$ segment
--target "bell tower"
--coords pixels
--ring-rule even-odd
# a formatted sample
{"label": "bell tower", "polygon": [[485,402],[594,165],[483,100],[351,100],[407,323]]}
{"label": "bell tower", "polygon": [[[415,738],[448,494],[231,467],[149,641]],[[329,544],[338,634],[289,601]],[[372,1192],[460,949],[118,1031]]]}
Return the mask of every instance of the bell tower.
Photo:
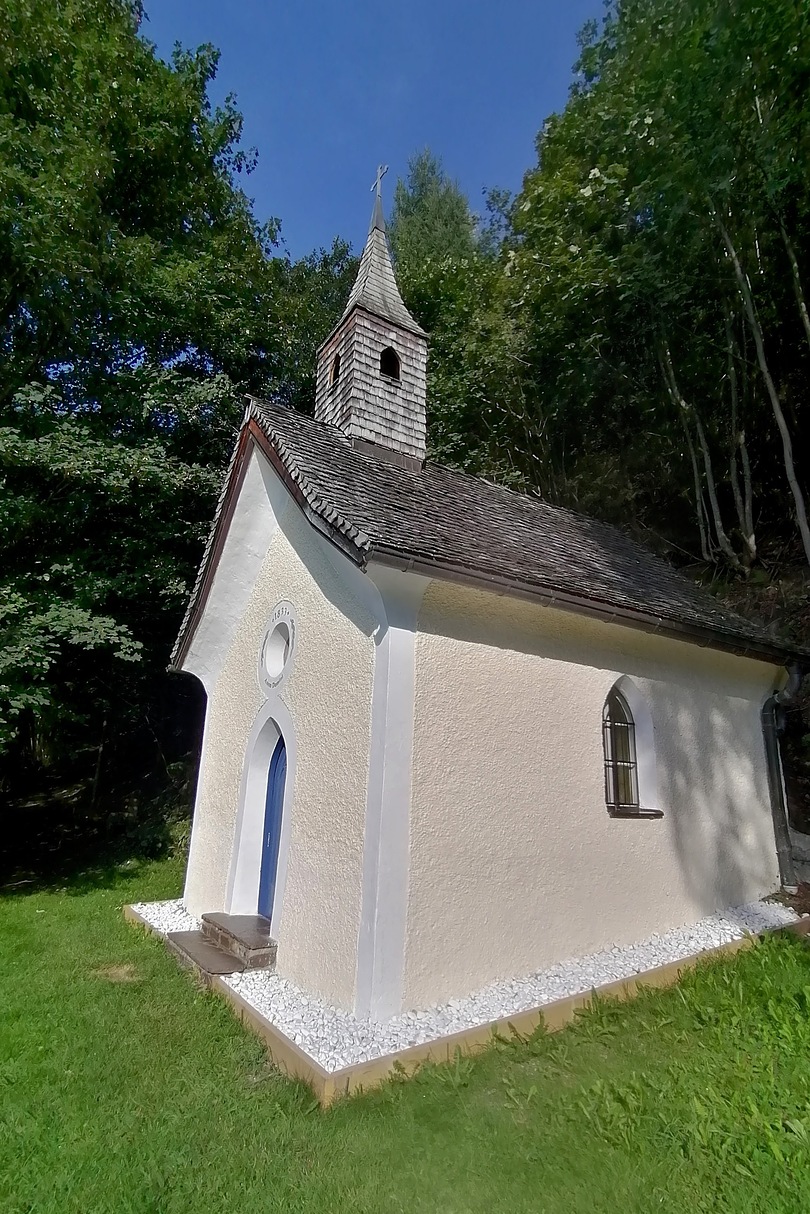
{"label": "bell tower", "polygon": [[361,450],[406,467],[420,468],[425,457],[427,336],[406,309],[397,287],[383,214],[380,182],[387,168],[380,166],[373,189],[376,193],[372,220],[356,280],[340,322],[319,349],[317,359],[315,416],[318,420],[338,426]]}

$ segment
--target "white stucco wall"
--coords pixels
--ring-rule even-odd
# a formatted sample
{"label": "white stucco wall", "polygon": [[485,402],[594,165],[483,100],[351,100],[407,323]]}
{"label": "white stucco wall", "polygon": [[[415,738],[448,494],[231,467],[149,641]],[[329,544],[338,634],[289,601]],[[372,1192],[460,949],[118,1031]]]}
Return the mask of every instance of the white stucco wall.
{"label": "white stucco wall", "polygon": [[[257,723],[272,713],[272,695],[278,696],[294,733],[295,766],[289,770],[284,813],[289,816],[280,914],[278,972],[345,1009],[353,1008],[360,918],[375,631],[379,624],[364,593],[365,578],[309,526],[262,456],[254,452],[212,588],[186,667],[207,680],[208,707],[184,901],[193,914],[230,909],[237,838],[247,815],[263,815],[264,790],[258,780],[243,807],[239,805],[249,741]],[[296,650],[289,678],[276,693],[261,687],[257,672],[259,653],[271,611],[279,600],[288,600],[296,613]]]}
{"label": "white stucco wall", "polygon": [[[477,989],[494,979],[525,973],[573,955],[632,941],[760,895],[779,883],[760,723],[760,705],[781,676],[777,668],[551,609],[378,568],[364,576],[307,523],[262,455],[253,454],[187,666],[207,687],[208,709],[185,896],[191,912],[252,910],[252,880],[259,891],[257,846],[264,809],[264,770],[279,725],[286,738],[290,764],[274,918],[280,973],[340,1007],[382,1017]],[[621,676],[647,707],[657,763],[643,785],[656,788],[661,820],[611,819],[605,811],[601,722],[605,695]],[[258,676],[258,657],[271,613],[281,599],[292,604],[297,642],[291,668],[281,687],[267,689]]]}
{"label": "white stucco wall", "polygon": [[[404,993],[404,1006],[416,1007],[477,989],[491,980],[526,973],[571,956],[634,940],[696,919],[714,909],[746,901],[778,886],[778,876],[759,708],[780,675],[774,667],[522,602],[436,582],[426,592],[419,618],[416,651],[414,747]],[[630,676],[650,707],[656,749],[660,820],[611,819],[605,810],[601,724],[607,690],[622,675]]]}

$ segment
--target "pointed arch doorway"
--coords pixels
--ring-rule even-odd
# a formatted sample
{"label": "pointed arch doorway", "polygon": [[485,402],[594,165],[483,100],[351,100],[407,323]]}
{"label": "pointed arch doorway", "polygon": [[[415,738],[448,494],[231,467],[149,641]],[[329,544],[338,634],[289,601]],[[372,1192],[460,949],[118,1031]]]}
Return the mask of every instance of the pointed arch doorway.
{"label": "pointed arch doorway", "polygon": [[269,766],[266,788],[258,903],[258,913],[271,921],[275,893],[287,768],[287,752],[283,737],[279,735]]}

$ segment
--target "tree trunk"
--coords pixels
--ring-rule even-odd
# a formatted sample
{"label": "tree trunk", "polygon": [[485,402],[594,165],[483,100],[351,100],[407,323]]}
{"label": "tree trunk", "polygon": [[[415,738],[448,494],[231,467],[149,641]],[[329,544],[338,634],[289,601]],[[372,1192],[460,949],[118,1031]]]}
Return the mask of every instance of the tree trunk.
{"label": "tree trunk", "polygon": [[720,549],[735,569],[740,569],[740,561],[724,528],[717,494],[710,453],[704,427],[694,407],[691,408],[701,449],[705,468],[707,490],[717,537]]}
{"label": "tree trunk", "polygon": [[688,404],[679,389],[675,375],[669,350],[665,344],[663,354],[663,362],[670,396],[673,402],[683,415],[690,414],[694,420],[704,464],[707,491],[719,548],[732,566],[736,569],[740,569],[740,562],[724,528],[716,488],[710,452],[704,428],[695,408]]}
{"label": "tree trunk", "polygon": [[[753,535],[754,531],[753,496],[751,469],[748,453],[748,449],[743,430],[740,445],[740,453],[743,470],[744,499],[746,526],[749,533]],[[751,392],[750,376],[746,373],[743,383],[742,402],[742,412],[744,416],[749,416],[748,406],[750,402]],[[742,365],[747,368],[748,362],[747,354],[748,340],[748,330],[743,329]]]}
{"label": "tree trunk", "polygon": [[743,470],[744,502],[745,510],[745,519],[747,534],[750,535],[754,553],[756,557],[756,543],[753,516],[753,495],[751,470],[747,446],[745,439],[745,433],[741,429],[739,440],[740,453]]}
{"label": "tree trunk", "polygon": [[764,338],[757,313],[749,280],[743,268],[735,246],[727,229],[717,213],[713,210],[713,215],[729,256],[743,303],[745,315],[753,336],[758,362],[782,441],[784,465],[787,479],[794,499],[796,519],[804,550],[806,560],[810,565],[810,532],[804,498],[796,473],[790,432],[768,364],[764,346]]}
{"label": "tree trunk", "polygon": [[[753,514],[751,496],[751,477],[744,432],[739,423],[739,406],[737,374],[734,353],[734,336],[730,318],[727,312],[725,318],[728,359],[728,375],[731,399],[731,429],[730,478],[739,527],[744,543],[744,565],[749,568],[756,558],[756,540],[753,524]],[[741,491],[738,466],[738,453],[743,466],[744,491]]]}
{"label": "tree trunk", "polygon": [[701,556],[705,563],[712,563],[713,559],[706,522],[701,475],[696,453],[685,414],[674,398],[663,354],[659,350],[659,363],[664,381],[666,390],[671,402],[676,405],[676,412],[680,418],[686,439],[693,475],[696,516],[698,526]]}
{"label": "tree trunk", "polygon": [[810,316],[804,296],[798,262],[791,242],[784,224],[780,219],[780,228],[783,241],[791,267],[794,291],[808,346],[810,346]]}
{"label": "tree trunk", "polygon": [[681,420],[686,438],[693,474],[695,493],[696,510],[702,559],[707,563],[713,563],[713,554],[710,547],[706,523],[700,470],[694,445],[685,415],[680,411]]}
{"label": "tree trunk", "polygon": [[103,756],[105,746],[107,723],[107,718],[105,714],[102,724],[100,739],[98,749],[91,795],[91,808],[95,809],[101,779]]}

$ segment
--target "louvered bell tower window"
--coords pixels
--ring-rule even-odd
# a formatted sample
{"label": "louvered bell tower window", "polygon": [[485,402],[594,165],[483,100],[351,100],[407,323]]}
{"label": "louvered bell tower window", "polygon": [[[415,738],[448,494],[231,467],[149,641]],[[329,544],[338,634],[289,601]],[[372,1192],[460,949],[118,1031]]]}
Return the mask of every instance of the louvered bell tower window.
{"label": "louvered bell tower window", "polygon": [[631,814],[640,812],[638,788],[638,771],[634,720],[627,703],[621,694],[614,690],[608,695],[603,712],[603,736],[606,804],[609,812],[617,814]]}

